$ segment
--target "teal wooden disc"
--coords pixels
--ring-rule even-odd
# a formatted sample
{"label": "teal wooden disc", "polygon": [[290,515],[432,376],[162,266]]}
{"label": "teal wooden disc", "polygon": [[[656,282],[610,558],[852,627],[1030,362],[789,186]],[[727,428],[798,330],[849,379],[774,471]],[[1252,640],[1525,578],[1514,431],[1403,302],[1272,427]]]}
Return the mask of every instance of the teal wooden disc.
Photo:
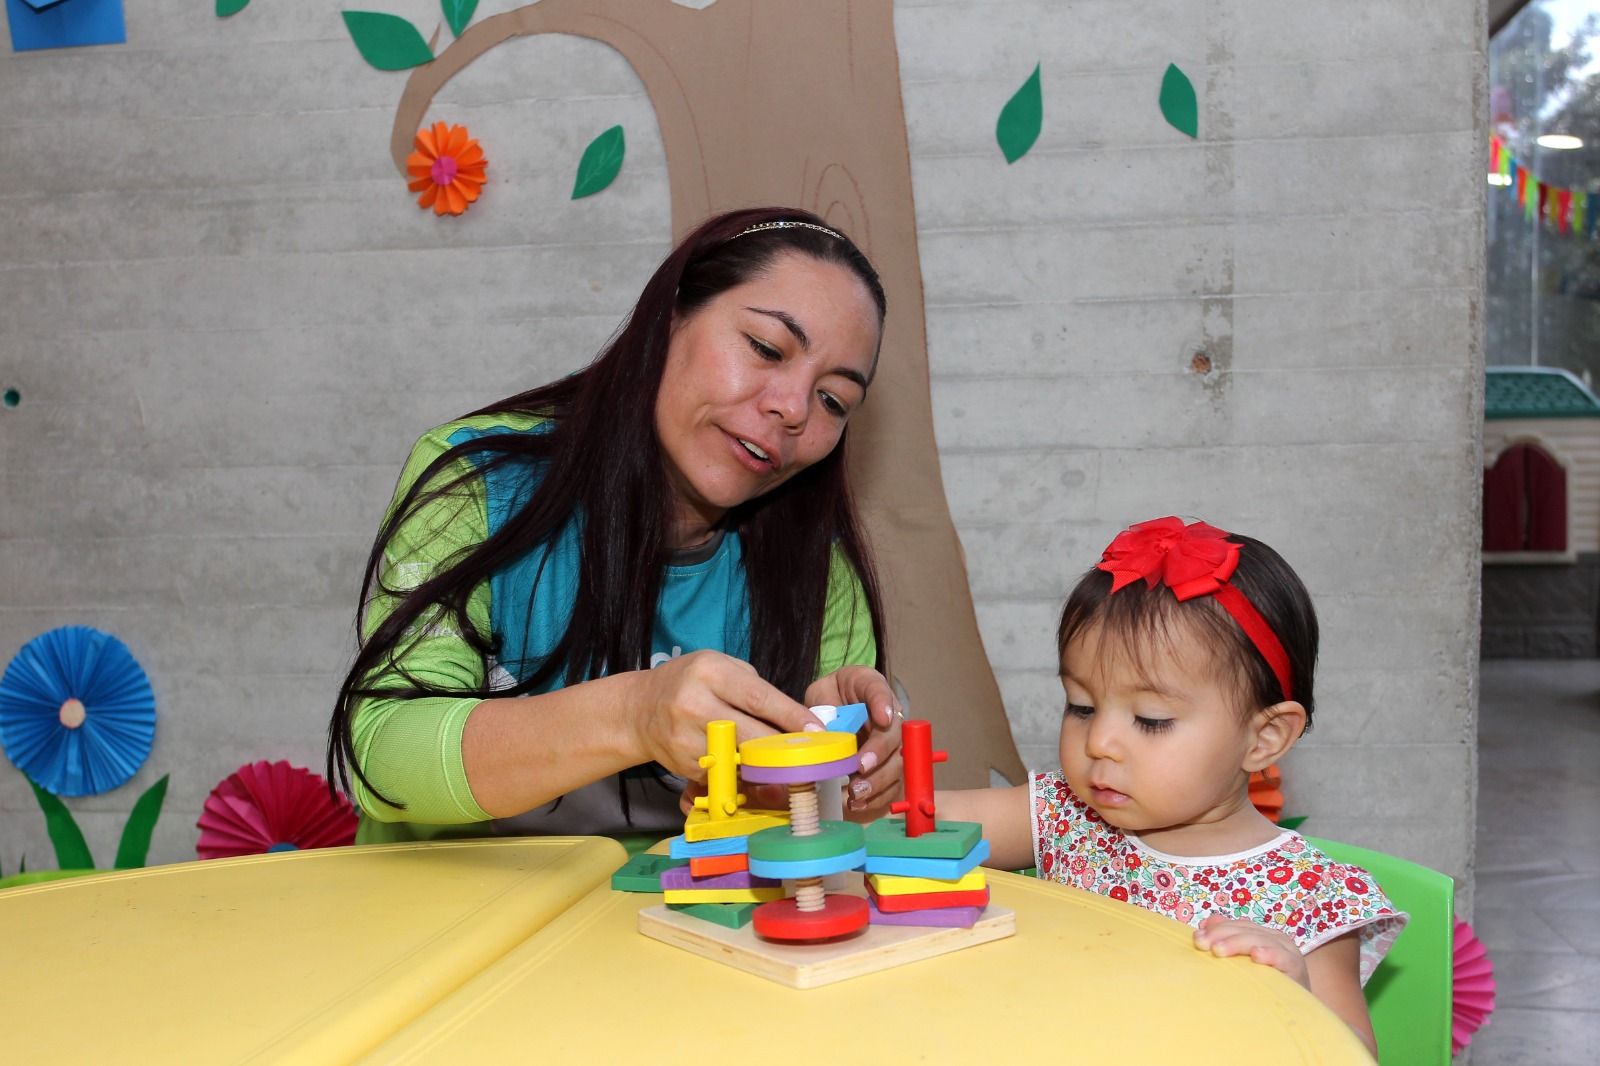
{"label": "teal wooden disc", "polygon": [[861,850],[864,846],[864,835],[861,827],[852,823],[829,821],[821,821],[818,834],[803,837],[793,835],[789,827],[776,827],[760,831],[750,837],[749,852],[751,861],[786,863],[835,858]]}

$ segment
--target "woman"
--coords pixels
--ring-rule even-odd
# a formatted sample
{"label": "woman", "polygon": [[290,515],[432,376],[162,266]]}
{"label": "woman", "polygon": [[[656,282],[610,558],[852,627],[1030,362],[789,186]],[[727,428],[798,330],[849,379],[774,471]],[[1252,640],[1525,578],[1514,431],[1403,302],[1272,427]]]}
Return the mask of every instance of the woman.
{"label": "woman", "polygon": [[859,773],[849,783],[853,817],[882,815],[900,782],[898,709],[883,672],[877,585],[850,494],[842,445],[848,420],[866,399],[881,343],[885,298],[875,271],[849,239],[806,212],[763,208],[713,217],[684,239],[652,276],[626,324],[590,366],[569,377],[500,402],[425,435],[413,451],[369,559],[363,586],[362,647],[343,685],[331,722],[328,761],[364,813],[358,840],[365,842],[460,834],[674,832],[700,781],[705,722],[732,718],[741,739],[818,727],[806,705],[866,702],[872,719]]}

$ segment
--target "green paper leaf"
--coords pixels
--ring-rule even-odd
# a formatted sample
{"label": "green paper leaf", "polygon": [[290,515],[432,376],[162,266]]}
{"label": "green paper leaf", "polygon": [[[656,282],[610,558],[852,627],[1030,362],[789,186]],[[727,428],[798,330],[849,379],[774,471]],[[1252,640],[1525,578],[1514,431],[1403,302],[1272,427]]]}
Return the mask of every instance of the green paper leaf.
{"label": "green paper leaf", "polygon": [[427,43],[416,28],[405,19],[382,13],[354,11],[343,11],[342,15],[353,40],[362,56],[373,66],[381,70],[394,71],[408,69],[431,61],[434,57]]}
{"label": "green paper leaf", "polygon": [[479,0],[442,0],[442,6],[444,14],[454,36],[459,37],[470,22]]}
{"label": "green paper leaf", "polygon": [[1295,830],[1307,820],[1308,816],[1293,816],[1281,819],[1278,823],[1279,828],[1290,830]]}
{"label": "green paper leaf", "polygon": [[42,789],[30,777],[29,781],[37,801],[46,819],[47,832],[55,849],[58,866],[61,870],[94,868],[94,861],[81,831],[71,813],[58,797]]}
{"label": "green paper leaf", "polygon": [[1169,64],[1161,85],[1159,101],[1163,115],[1173,127],[1193,138],[1198,137],[1198,106],[1194,86],[1186,74],[1174,64]]}
{"label": "green paper leaf", "polygon": [[1042,98],[1040,78],[1040,67],[1037,63],[1034,71],[1002,108],[996,125],[996,139],[1008,163],[1013,163],[1029,151],[1036,141],[1042,128]]}
{"label": "green paper leaf", "polygon": [[610,185],[620,170],[625,154],[625,140],[622,126],[618,125],[608,129],[596,137],[587,147],[580,161],[571,197],[574,200],[598,193]]}
{"label": "green paper leaf", "polygon": [[216,0],[215,11],[218,17],[228,17],[237,13],[247,7],[250,0]]}
{"label": "green paper leaf", "polygon": [[117,870],[145,867],[153,830],[160,814],[170,775],[165,775],[141,795],[131,811],[121,837],[114,866]]}

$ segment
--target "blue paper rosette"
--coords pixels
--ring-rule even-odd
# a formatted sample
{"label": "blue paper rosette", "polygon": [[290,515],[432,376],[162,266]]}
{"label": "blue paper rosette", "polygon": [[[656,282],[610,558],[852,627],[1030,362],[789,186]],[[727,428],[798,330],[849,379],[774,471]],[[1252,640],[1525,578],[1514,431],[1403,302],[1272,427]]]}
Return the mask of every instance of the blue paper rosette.
{"label": "blue paper rosette", "polygon": [[66,626],[46,632],[25,644],[0,678],[0,745],[14,764],[45,790],[60,796],[92,795],[114,789],[130,779],[150,754],[155,730],[155,699],[148,678],[127,647],[114,636],[86,626]]}

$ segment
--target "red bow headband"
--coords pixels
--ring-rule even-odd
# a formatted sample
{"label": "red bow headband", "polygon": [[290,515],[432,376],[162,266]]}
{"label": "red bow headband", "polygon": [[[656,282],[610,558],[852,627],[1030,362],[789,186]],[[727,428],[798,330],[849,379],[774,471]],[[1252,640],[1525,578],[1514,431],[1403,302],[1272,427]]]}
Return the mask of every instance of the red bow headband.
{"label": "red bow headband", "polygon": [[1290,661],[1279,639],[1255,607],[1229,580],[1237,565],[1242,545],[1228,540],[1229,533],[1199,521],[1187,525],[1175,516],[1138,523],[1116,536],[1096,567],[1113,575],[1112,593],[1142,578],[1151,589],[1159,583],[1166,585],[1180,602],[1210,594],[1237,622],[1271,668],[1278,681],[1285,699],[1292,699]]}

